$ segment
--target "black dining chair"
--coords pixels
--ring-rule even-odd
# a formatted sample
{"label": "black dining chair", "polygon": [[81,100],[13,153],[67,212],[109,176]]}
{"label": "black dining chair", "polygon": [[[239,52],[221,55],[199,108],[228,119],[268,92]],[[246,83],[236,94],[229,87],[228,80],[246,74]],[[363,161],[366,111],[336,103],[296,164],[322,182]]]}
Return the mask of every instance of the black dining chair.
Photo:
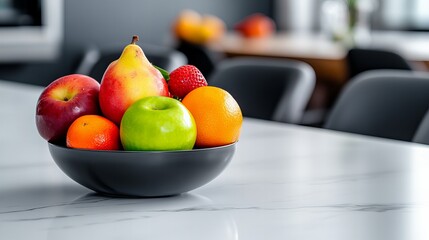
{"label": "black dining chair", "polygon": [[349,82],[344,88],[340,94],[326,120],[323,128],[347,132],[407,141],[411,141],[420,122],[427,110],[429,105],[429,74],[425,73],[399,70],[373,70],[358,75]]}
{"label": "black dining chair", "polygon": [[293,60],[260,58],[231,58],[223,61],[218,65],[213,74],[208,81],[210,85],[221,87],[229,92],[236,99],[240,106],[245,117],[249,117],[282,122],[298,124],[301,120],[304,111],[315,86],[315,74],[313,69],[305,63]]}
{"label": "black dining chair", "polygon": [[410,63],[406,60],[399,54],[391,50],[383,49],[361,48],[352,48],[347,52],[346,59],[349,73],[349,77],[351,78],[363,72],[371,70],[389,69],[404,70],[414,70]]}
{"label": "black dining chair", "polygon": [[188,42],[184,40],[179,40],[175,48],[178,51],[184,54],[188,60],[188,63],[197,67],[201,71],[203,75],[207,78],[211,75],[219,62],[224,59],[224,55],[219,52],[212,51],[205,46],[192,43]]}
{"label": "black dining chair", "polygon": [[[103,75],[107,67],[112,61],[116,60],[120,57],[122,50],[114,50],[102,51],[96,48],[88,48],[83,57],[78,67],[76,72],[79,73],[91,76],[98,81],[101,81]],[[170,72],[171,71],[180,66],[184,65],[188,63],[186,56],[182,53],[172,48],[145,44],[146,45],[140,45],[149,61],[153,64],[166,70]]]}

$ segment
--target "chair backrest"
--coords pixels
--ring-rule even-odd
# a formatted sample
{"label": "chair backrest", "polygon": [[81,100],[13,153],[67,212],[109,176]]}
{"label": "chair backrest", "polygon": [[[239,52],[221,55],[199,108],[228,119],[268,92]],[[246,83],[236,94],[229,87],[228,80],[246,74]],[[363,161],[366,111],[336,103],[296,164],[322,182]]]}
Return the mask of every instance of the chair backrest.
{"label": "chair backrest", "polygon": [[211,75],[216,67],[217,63],[223,60],[224,56],[220,53],[211,51],[211,50],[204,46],[195,44],[182,40],[177,43],[176,50],[184,54],[188,60],[188,63],[197,67],[203,74],[207,79]]}
{"label": "chair backrest", "polygon": [[428,111],[420,123],[419,127],[417,129],[412,141],[418,143],[426,144],[429,145],[429,111]]}
{"label": "chair backrest", "polygon": [[399,54],[389,50],[377,49],[352,48],[348,52],[346,57],[349,73],[350,78],[355,76],[365,71],[372,70],[390,69],[403,70],[412,70],[411,65]]}
{"label": "chair backrest", "polygon": [[218,86],[230,92],[240,105],[244,116],[289,123],[299,123],[302,117],[303,113],[315,86],[315,74],[313,69],[305,63],[299,61],[261,58],[232,58],[221,62],[216,69],[208,81],[210,85]]}
{"label": "chair backrest", "polygon": [[[103,75],[106,69],[111,62],[118,59],[122,51],[105,51],[103,52],[95,48],[90,48],[87,52],[80,65],[78,68],[78,73],[86,74],[92,77],[98,81],[101,81]],[[168,71],[171,71],[180,66],[184,65],[188,63],[186,56],[182,53],[174,49],[165,47],[150,45],[140,45],[146,56],[151,63]]]}
{"label": "chair backrest", "polygon": [[325,123],[324,128],[335,130],[400,140],[411,141],[415,132],[429,105],[429,74],[417,72],[398,70],[373,70],[361,74],[352,79],[345,87],[340,94],[329,115]]}

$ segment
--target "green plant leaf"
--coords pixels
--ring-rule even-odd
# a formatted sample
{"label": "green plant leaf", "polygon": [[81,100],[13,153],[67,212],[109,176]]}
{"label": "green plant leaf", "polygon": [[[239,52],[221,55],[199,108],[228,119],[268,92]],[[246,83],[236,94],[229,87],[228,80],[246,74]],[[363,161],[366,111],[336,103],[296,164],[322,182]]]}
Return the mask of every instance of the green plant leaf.
{"label": "green plant leaf", "polygon": [[169,72],[164,69],[159,67],[155,65],[153,65],[156,69],[160,71],[160,72],[163,76],[166,81],[170,81],[168,80],[170,79]]}

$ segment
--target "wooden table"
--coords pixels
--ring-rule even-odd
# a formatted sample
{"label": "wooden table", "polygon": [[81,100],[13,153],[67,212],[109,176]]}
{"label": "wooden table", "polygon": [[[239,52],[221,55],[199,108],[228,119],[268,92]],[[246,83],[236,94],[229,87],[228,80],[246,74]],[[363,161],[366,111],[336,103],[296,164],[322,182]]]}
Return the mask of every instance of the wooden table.
{"label": "wooden table", "polygon": [[[347,80],[347,68],[345,58],[348,48],[344,43],[332,41],[326,37],[319,34],[301,34],[281,33],[281,32],[271,37],[259,39],[246,39],[234,33],[228,33],[223,38],[218,41],[208,45],[210,49],[224,53],[228,56],[232,57],[239,56],[247,56],[268,57],[297,59],[308,63],[314,68],[319,81],[330,82],[334,84],[341,85]],[[407,59],[412,62],[422,63],[429,67],[429,34],[422,33],[390,32],[386,31],[380,32],[374,31],[371,36],[371,39],[367,46],[374,47],[381,47],[391,49],[400,53]]]}
{"label": "wooden table", "polygon": [[305,127],[251,119],[245,119],[237,151],[231,163],[220,176],[208,184],[188,193],[173,197],[142,199],[118,199],[98,195],[72,181],[56,166],[48,151],[47,143],[38,135],[34,121],[36,102],[42,88],[0,81],[0,239],[26,239],[40,240],[53,239],[168,239],[205,240],[316,239],[380,240],[427,239],[427,224],[429,220],[429,147],[419,144],[375,138]]}

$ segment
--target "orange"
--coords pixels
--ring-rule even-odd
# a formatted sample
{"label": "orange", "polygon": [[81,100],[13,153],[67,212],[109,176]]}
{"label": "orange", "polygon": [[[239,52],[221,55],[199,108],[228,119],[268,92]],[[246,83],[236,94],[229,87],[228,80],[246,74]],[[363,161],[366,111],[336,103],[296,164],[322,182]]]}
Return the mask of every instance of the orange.
{"label": "orange", "polygon": [[196,122],[197,130],[196,147],[211,147],[225,145],[238,141],[243,119],[241,110],[235,99],[226,91],[220,88],[211,86],[203,86],[195,89],[188,93],[182,101],[182,103],[186,106],[193,116]]}
{"label": "orange", "polygon": [[225,32],[225,22],[216,16],[212,15],[202,15],[194,10],[186,9],[181,12],[173,22],[173,30],[175,35],[179,38],[195,44],[202,44],[219,39]]}
{"label": "orange", "polygon": [[96,150],[119,150],[121,146],[119,132],[119,128],[111,121],[104,117],[96,115],[85,115],[76,119],[70,126],[67,132],[66,139],[67,147],[74,148]]}

